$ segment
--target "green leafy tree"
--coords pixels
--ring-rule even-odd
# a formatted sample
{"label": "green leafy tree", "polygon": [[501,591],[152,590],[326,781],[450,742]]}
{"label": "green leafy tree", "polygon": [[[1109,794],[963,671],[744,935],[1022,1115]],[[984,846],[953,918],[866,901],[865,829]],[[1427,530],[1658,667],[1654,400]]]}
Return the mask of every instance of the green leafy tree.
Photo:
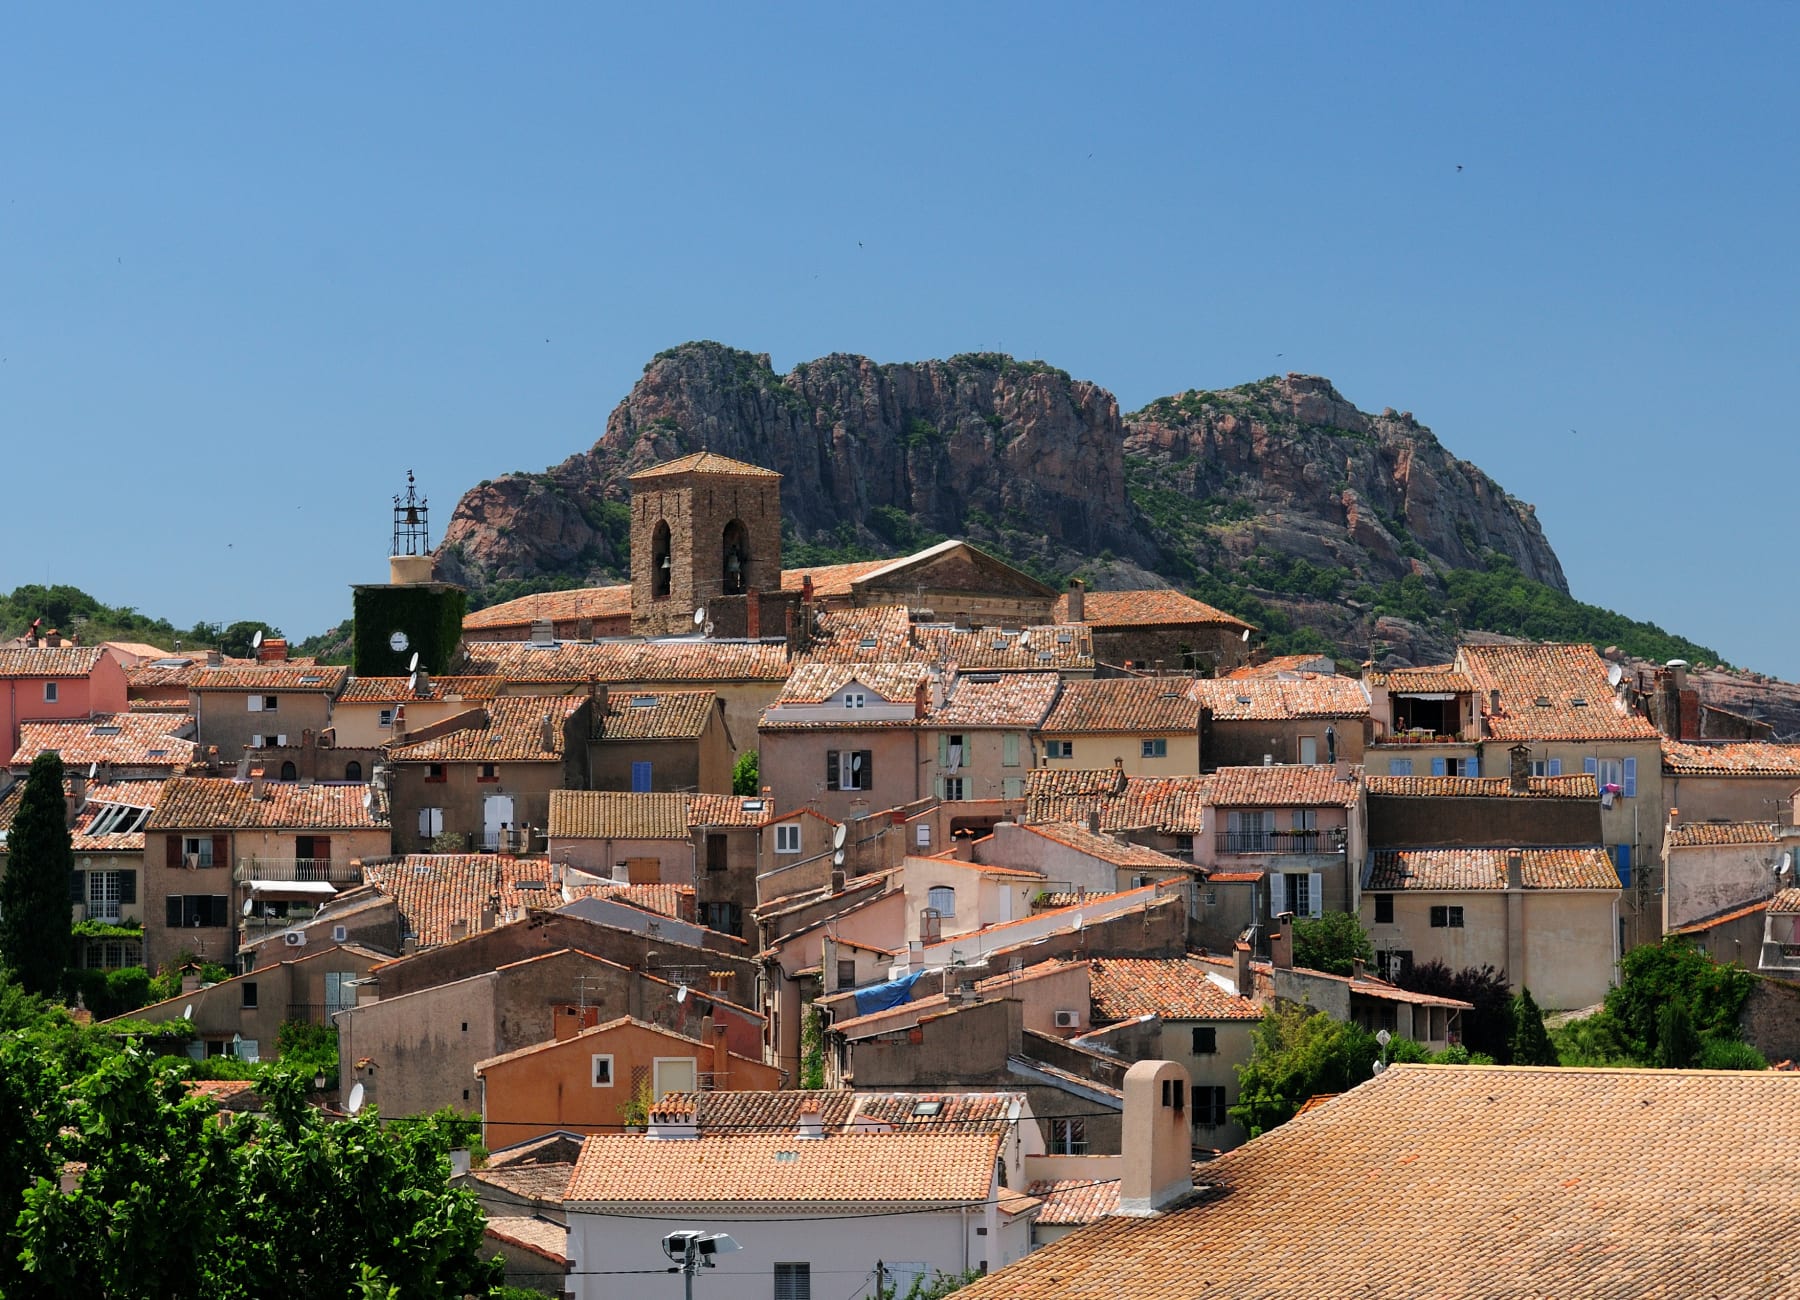
{"label": "green leafy tree", "polygon": [[1230,1115],[1251,1130],[1253,1136],[1287,1121],[1307,1099],[1318,1094],[1341,1092],[1371,1077],[1380,1049],[1372,1034],[1354,1023],[1336,1021],[1321,1012],[1288,1002],[1271,1007],[1252,1031],[1251,1060],[1238,1067],[1240,1101],[1230,1108]]}
{"label": "green leafy tree", "polygon": [[881,1282],[872,1300],[942,1300],[974,1282],[982,1275],[979,1270],[972,1269],[957,1273],[947,1273],[933,1270],[932,1274],[915,1276],[904,1292],[900,1290],[898,1283]]}
{"label": "green leafy tree", "polygon": [[262,633],[265,637],[278,638],[282,636],[280,629],[271,624],[252,621],[236,621],[222,629],[217,636],[217,645],[221,652],[228,656],[244,658],[254,657],[255,651],[252,643],[257,633]]}
{"label": "green leafy tree", "polygon": [[1511,996],[1505,976],[1490,965],[1453,970],[1440,960],[1409,967],[1398,976],[1395,983],[1409,991],[1459,999],[1472,1003],[1474,1010],[1462,1012],[1460,1022],[1463,1042],[1471,1053],[1509,1064],[1512,1029]]}
{"label": "green leafy tree", "polygon": [[1522,986],[1520,992],[1511,1002],[1512,1033],[1510,1040],[1510,1063],[1517,1065],[1559,1065],[1560,1060],[1545,1028],[1542,1012],[1531,995],[1528,987]]}
{"label": "green leafy tree", "polygon": [[732,786],[733,794],[739,796],[755,796],[760,792],[759,775],[759,752],[752,750],[741,753],[734,766],[732,776]]}
{"label": "green leafy tree", "polygon": [[62,760],[55,751],[46,750],[33,761],[9,837],[5,874],[0,879],[0,963],[11,969],[27,991],[47,995],[58,993],[71,951],[70,883],[74,865],[64,797]]}
{"label": "green leafy tree", "polygon": [[1356,916],[1345,912],[1327,912],[1315,919],[1296,919],[1293,924],[1295,966],[1340,975],[1350,975],[1357,960],[1371,965],[1375,959],[1372,944]]}
{"label": "green leafy tree", "polygon": [[1701,1043],[1685,1001],[1675,997],[1661,1007],[1657,1016],[1657,1038],[1654,1049],[1654,1061],[1659,1068],[1682,1069],[1691,1067],[1701,1052]]}
{"label": "green leafy tree", "polygon": [[1690,941],[1671,936],[1659,944],[1634,949],[1623,958],[1620,983],[1608,992],[1603,1013],[1611,1021],[1631,1056],[1644,1063],[1659,1061],[1665,1009],[1673,1002],[1683,1002],[1688,1026],[1700,1039],[1739,1040],[1738,1020],[1756,977],[1735,966],[1719,964]]}

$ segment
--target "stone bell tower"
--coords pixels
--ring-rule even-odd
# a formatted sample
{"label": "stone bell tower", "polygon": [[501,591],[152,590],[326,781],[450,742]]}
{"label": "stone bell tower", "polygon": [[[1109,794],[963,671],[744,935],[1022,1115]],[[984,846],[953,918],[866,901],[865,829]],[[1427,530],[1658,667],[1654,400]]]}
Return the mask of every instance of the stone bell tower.
{"label": "stone bell tower", "polygon": [[[641,636],[695,635],[712,623],[716,636],[759,636],[761,598],[779,593],[781,581],[781,538],[780,473],[704,451],[651,467],[631,476],[632,631]],[[696,611],[706,616],[697,624]]]}

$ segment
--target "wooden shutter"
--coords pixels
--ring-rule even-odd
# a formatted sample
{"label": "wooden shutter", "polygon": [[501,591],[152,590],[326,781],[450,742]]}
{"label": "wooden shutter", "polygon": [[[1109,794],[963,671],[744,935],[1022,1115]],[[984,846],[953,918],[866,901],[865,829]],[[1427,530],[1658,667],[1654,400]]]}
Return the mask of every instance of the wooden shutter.
{"label": "wooden shutter", "polygon": [[949,738],[947,734],[941,732],[938,737],[938,766],[946,769],[949,765]]}
{"label": "wooden shutter", "polygon": [[831,790],[838,790],[840,786],[840,756],[839,751],[831,750],[826,752],[826,789]]}
{"label": "wooden shutter", "polygon": [[872,751],[859,751],[861,759],[861,766],[860,779],[858,788],[864,790],[872,790],[873,786],[872,761]]}
{"label": "wooden shutter", "polygon": [[121,870],[119,874],[119,900],[121,904],[134,904],[138,901],[137,896],[137,872],[132,870]]}
{"label": "wooden shutter", "polygon": [[1020,738],[1018,733],[1009,732],[1004,734],[1003,743],[1003,766],[1014,767],[1020,765]]}
{"label": "wooden shutter", "polygon": [[1268,877],[1270,888],[1270,914],[1272,918],[1280,915],[1288,910],[1285,876],[1278,872],[1271,872]]}
{"label": "wooden shutter", "polygon": [[1308,913],[1311,918],[1322,917],[1322,874],[1314,871],[1310,875],[1309,884]]}
{"label": "wooden shutter", "polygon": [[182,837],[178,835],[167,835],[166,840],[166,850],[165,865],[170,868],[180,868],[182,864]]}
{"label": "wooden shutter", "polygon": [[1435,777],[1439,777],[1447,775],[1447,768],[1446,759],[1439,757],[1431,758],[1431,774]]}
{"label": "wooden shutter", "polygon": [[1583,769],[1585,773],[1597,775],[1597,759],[1593,757],[1588,757],[1583,759]]}
{"label": "wooden shutter", "polygon": [[1560,759],[1553,758],[1548,760],[1547,773],[1550,776],[1560,776],[1562,773],[1562,764]]}
{"label": "wooden shutter", "polygon": [[71,903],[78,904],[85,902],[85,872],[78,870],[73,870],[70,874],[71,885],[70,896]]}
{"label": "wooden shutter", "polygon": [[229,866],[228,849],[228,839],[226,835],[219,834],[211,836],[212,850],[212,860],[215,867]]}
{"label": "wooden shutter", "polygon": [[166,897],[166,908],[165,923],[167,928],[180,928],[182,924],[182,895],[170,895]]}
{"label": "wooden shutter", "polygon": [[1624,757],[1623,762],[1623,796],[1629,798],[1636,797],[1637,791],[1637,759],[1633,757]]}

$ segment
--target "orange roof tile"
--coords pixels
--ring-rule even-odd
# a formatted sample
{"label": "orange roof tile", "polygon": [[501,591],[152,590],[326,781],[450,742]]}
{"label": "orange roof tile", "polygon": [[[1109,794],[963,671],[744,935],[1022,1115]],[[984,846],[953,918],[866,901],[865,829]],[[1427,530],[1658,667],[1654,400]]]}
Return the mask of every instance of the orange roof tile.
{"label": "orange roof tile", "polygon": [[1035,625],[1016,632],[985,629],[964,629],[935,625],[915,625],[912,638],[925,654],[967,672],[1014,671],[1080,673],[1091,672],[1095,666],[1091,630],[1084,625]]}
{"label": "orange roof tile", "polygon": [[1459,649],[1457,664],[1484,698],[1496,689],[1500,692],[1501,712],[1487,716],[1488,734],[1502,740],[1658,740],[1656,728],[1617,699],[1607,679],[1607,666],[1590,645],[1522,644],[1516,645],[1465,645]]}
{"label": "orange roof tile", "polygon": [[229,830],[266,828],[329,831],[388,830],[387,809],[376,787],[362,784],[263,782],[263,797],[255,797],[253,782],[229,778],[175,777],[165,782],[148,824],[149,830]]}
{"label": "orange roof tile", "polygon": [[547,834],[550,839],[645,839],[686,841],[690,836],[687,796],[679,793],[552,790],[550,796]]}
{"label": "orange roof tile", "polygon": [[[459,719],[467,724],[427,739],[389,745],[389,756],[396,762],[562,762],[565,749],[565,728],[568,718],[587,703],[587,696],[504,696],[435,725],[442,726]],[[545,719],[549,719],[549,746],[545,745]]]}
{"label": "orange roof tile", "polygon": [[1218,676],[1224,679],[1237,680],[1296,675],[1307,672],[1324,673],[1335,672],[1335,662],[1331,655],[1299,654],[1272,657],[1259,662],[1242,665]]}
{"label": "orange roof tile", "polygon": [[525,907],[553,908],[562,906],[562,891],[551,886],[549,864],[541,859],[520,859],[489,854],[421,855],[364,863],[364,882],[393,900],[420,949],[450,942],[453,922],[463,921],[472,933],[479,930],[483,912],[497,903],[496,916],[507,916]]}
{"label": "orange roof tile", "polygon": [[1365,872],[1363,889],[1377,891],[1442,890],[1446,891],[1505,890],[1508,855],[1516,851],[1523,857],[1523,886],[1528,889],[1619,889],[1620,883],[1614,863],[1602,847],[1583,848],[1528,848],[1380,849],[1372,851]]}
{"label": "orange roof tile", "polygon": [[1595,774],[1583,774],[1549,777],[1530,777],[1524,790],[1515,790],[1507,777],[1492,778],[1370,775],[1365,779],[1369,795],[1394,797],[1580,799],[1598,799],[1598,789]]}
{"label": "orange roof tile", "polygon": [[473,702],[486,701],[497,697],[506,682],[498,676],[448,676],[430,678],[428,692],[422,696],[413,688],[411,677],[373,677],[353,678],[346,685],[336,701],[338,705],[372,703],[406,703],[421,699],[442,702],[458,698]]}
{"label": "orange roof tile", "polygon": [[774,810],[773,801],[760,796],[716,795],[690,795],[687,813],[689,827],[757,827],[766,824]]}
{"label": "orange roof tile", "polygon": [[[1084,597],[1084,622],[1093,627],[1129,627],[1206,625],[1240,629],[1254,626],[1223,611],[1173,589],[1141,589],[1120,591],[1088,591]],[[1056,600],[1055,616],[1059,621],[1068,621],[1069,596],[1065,593]]]}
{"label": "orange roof tile", "polygon": [[1249,999],[1229,993],[1212,979],[1204,966],[1181,958],[1164,960],[1107,958],[1089,960],[1091,997],[1096,1023],[1110,1023],[1152,1013],[1168,1020],[1260,1020],[1263,1012]]}
{"label": "orange roof tile", "polygon": [[1202,829],[1209,776],[1196,775],[1173,777],[1126,777],[1115,768],[1090,770],[1039,768],[1026,775],[1027,823],[1085,822],[1090,813],[1099,810],[1101,831],[1153,828],[1165,834],[1200,834]]}
{"label": "orange roof tile", "polygon": [[501,628],[527,627],[536,620],[545,619],[558,623],[592,619],[614,619],[631,614],[631,584],[616,585],[535,593],[485,607],[468,613],[462,622],[465,632],[478,632]]}
{"label": "orange roof tile", "polygon": [[1769,900],[1767,907],[1769,912],[1783,914],[1800,913],[1800,887],[1790,887],[1780,891]]}
{"label": "orange roof tile", "polygon": [[587,1138],[567,1193],[571,1211],[592,1204],[676,1202],[766,1205],[786,1202],[955,1204],[987,1200],[1002,1139],[997,1133],[899,1130],[891,1132],[838,1132],[815,1141],[800,1141],[792,1134],[751,1133],[703,1136],[689,1141],[653,1141],[645,1137],[601,1135]]}
{"label": "orange roof tile", "polygon": [[1714,776],[1762,776],[1789,777],[1800,781],[1800,744],[1761,742],[1698,743],[1673,741],[1665,738],[1662,742],[1664,771],[1679,775]]}
{"label": "orange roof tile", "polygon": [[1066,683],[1057,702],[1042,726],[1045,733],[1154,733],[1185,732],[1199,734],[1199,707],[1187,691],[1188,682],[1177,678],[1118,678],[1074,681]]}
{"label": "orange roof tile", "polygon": [[567,890],[572,899],[592,897],[620,901],[647,911],[674,918],[691,920],[695,916],[694,899],[695,891],[692,886],[671,884],[633,884],[601,883],[590,885],[573,885]]}
{"label": "orange roof tile", "polygon": [[1120,842],[1109,835],[1092,833],[1083,825],[1071,822],[1024,824],[1021,829],[1075,850],[1089,857],[1123,868],[1151,868],[1171,870],[1191,870],[1191,865],[1146,846]]}
{"label": "orange roof tile", "polygon": [[1301,764],[1269,765],[1219,768],[1208,776],[1203,788],[1205,803],[1218,808],[1350,806],[1359,802],[1363,769],[1359,766],[1348,766],[1346,779],[1339,779],[1333,765]]}
{"label": "orange roof tile", "polygon": [[601,725],[601,735],[608,740],[696,740],[701,737],[713,716],[718,695],[708,691],[623,691],[609,694],[607,711]]}
{"label": "orange roof tile", "polygon": [[1370,674],[1370,684],[1384,684],[1391,694],[1468,694],[1475,689],[1472,681],[1466,674],[1456,671],[1453,665],[1397,669],[1384,673]]}
{"label": "orange roof tile", "polygon": [[821,611],[819,632],[801,661],[810,663],[902,662],[919,658],[919,653],[912,636],[909,611],[901,607],[876,606],[861,608],[832,608]]}
{"label": "orange roof tile", "polygon": [[286,661],[279,663],[217,667],[203,666],[188,682],[192,689],[201,691],[266,692],[301,691],[335,695],[345,683],[349,672],[347,667]]}
{"label": "orange roof tile", "polygon": [[1384,1073],[1204,1166],[1208,1187],[1153,1218],[1106,1217],[958,1291],[958,1300],[1191,1300],[1200,1288],[1217,1295],[1327,1300],[1362,1294],[1480,1300],[1504,1293],[1581,1300],[1703,1295],[1721,1300],[1752,1300],[1800,1292],[1800,1255],[1769,1247],[1795,1224],[1800,1178],[1790,1155],[1800,1144],[1800,1078],[1774,1072],[1394,1065]]}
{"label": "orange roof tile", "polygon": [[921,683],[928,682],[932,671],[928,665],[915,662],[895,663],[807,663],[796,666],[788,678],[772,709],[791,704],[820,704],[853,683],[891,703],[911,703]]}
{"label": "orange roof tile", "polygon": [[125,712],[95,715],[92,719],[20,724],[20,745],[10,759],[13,767],[28,766],[41,751],[55,750],[68,768],[85,767],[93,762],[124,767],[164,769],[171,773],[183,771],[198,758],[198,747],[192,737],[194,719],[188,714]]}
{"label": "orange roof tile", "polygon": [[543,1218],[516,1216],[493,1216],[485,1220],[485,1234],[503,1243],[526,1250],[552,1263],[568,1267],[567,1242],[568,1230],[566,1225]]}
{"label": "orange roof tile", "polygon": [[1033,1181],[1026,1192],[1042,1201],[1042,1207],[1033,1222],[1042,1226],[1061,1226],[1084,1225],[1117,1213],[1120,1183],[1117,1179],[1105,1180],[1071,1178],[1067,1179]]}
{"label": "orange roof tile", "polygon": [[517,641],[472,642],[466,645],[471,671],[499,675],[516,684],[580,685],[589,682],[650,685],[739,681],[783,681],[788,673],[788,658],[784,643],[684,639],[657,641],[610,641],[595,643],[560,643],[550,648]]}
{"label": "orange roof tile", "polygon": [[144,827],[160,796],[163,783],[160,779],[88,783],[86,804],[71,831],[72,848],[76,853],[141,852],[145,844]]}
{"label": "orange roof tile", "polygon": [[1775,822],[1695,822],[1675,825],[1669,833],[1668,844],[1676,848],[1739,845],[1774,844],[1780,839],[1780,827]]}
{"label": "orange roof tile", "polygon": [[58,647],[0,647],[0,679],[45,678],[84,678],[90,676],[106,653],[102,646],[62,646]]}
{"label": "orange roof tile", "polygon": [[781,576],[781,587],[783,591],[802,592],[807,576],[812,579],[815,596],[821,599],[848,597],[852,592],[852,585],[856,580],[878,571],[895,562],[890,558],[826,565],[783,569]]}
{"label": "orange roof tile", "polygon": [[629,482],[694,473],[739,477],[768,478],[781,478],[777,471],[730,458],[706,449],[648,467],[629,476]]}
{"label": "orange roof tile", "polygon": [[1191,697],[1211,710],[1215,721],[1276,721],[1292,719],[1355,719],[1369,716],[1369,698],[1360,680],[1341,676],[1308,674],[1297,678],[1229,679],[1193,679],[1190,690]]}
{"label": "orange roof tile", "polygon": [[956,677],[942,706],[930,711],[925,720],[926,727],[943,729],[996,727],[1036,730],[1052,708],[1061,685],[1061,678],[1055,673],[965,674]]}

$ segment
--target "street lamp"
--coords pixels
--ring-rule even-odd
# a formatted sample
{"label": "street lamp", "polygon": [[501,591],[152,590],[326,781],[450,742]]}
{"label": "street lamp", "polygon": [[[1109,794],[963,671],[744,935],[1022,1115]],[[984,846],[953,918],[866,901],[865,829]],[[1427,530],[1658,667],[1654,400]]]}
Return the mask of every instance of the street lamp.
{"label": "street lamp", "polygon": [[704,1234],[694,1230],[680,1230],[665,1235],[661,1242],[666,1255],[677,1265],[667,1271],[684,1274],[686,1300],[693,1300],[693,1280],[698,1269],[716,1267],[714,1255],[739,1251],[742,1247],[730,1235],[722,1233]]}

